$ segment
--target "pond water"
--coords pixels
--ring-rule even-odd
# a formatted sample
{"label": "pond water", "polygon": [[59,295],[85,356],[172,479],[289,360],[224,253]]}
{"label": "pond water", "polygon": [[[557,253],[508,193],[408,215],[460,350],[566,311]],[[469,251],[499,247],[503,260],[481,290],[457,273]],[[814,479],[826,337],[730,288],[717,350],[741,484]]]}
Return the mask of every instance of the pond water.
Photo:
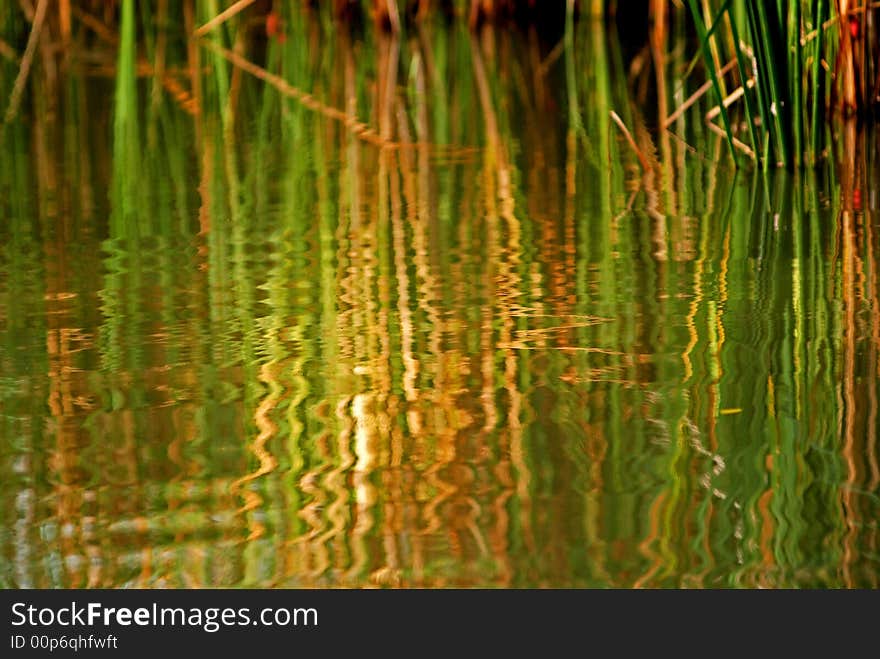
{"label": "pond water", "polygon": [[[170,66],[167,80],[113,78],[89,60],[73,65],[52,94],[37,94],[4,137],[0,201],[0,581],[2,587],[877,587],[880,582],[880,384],[880,301],[877,139],[850,126],[839,131],[827,168],[799,177],[734,169],[719,138],[690,117],[659,134],[654,91],[638,100],[626,60],[601,28],[579,27],[577,53],[528,37],[435,28],[400,42],[330,34],[304,22],[288,41],[260,44],[246,56],[282,79],[259,80],[214,49],[200,49],[202,75]],[[635,149],[609,115],[612,109],[632,133]]]}

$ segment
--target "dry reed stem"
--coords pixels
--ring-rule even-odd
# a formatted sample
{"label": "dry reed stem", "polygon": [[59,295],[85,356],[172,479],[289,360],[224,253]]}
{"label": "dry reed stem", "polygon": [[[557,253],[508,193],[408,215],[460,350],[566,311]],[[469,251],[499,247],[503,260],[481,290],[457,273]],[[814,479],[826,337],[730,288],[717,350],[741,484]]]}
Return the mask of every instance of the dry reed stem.
{"label": "dry reed stem", "polygon": [[28,22],[33,23],[35,15],[33,6],[30,0],[19,0],[19,6],[24,14]]}
{"label": "dry reed stem", "polygon": [[339,109],[325,104],[310,94],[290,84],[281,77],[251,62],[235,52],[208,41],[202,40],[198,42],[206,48],[220,55],[236,66],[272,86],[286,96],[296,99],[303,105],[343,124],[362,140],[384,147],[388,141],[365,123],[360,121],[354,116],[347,114]]}
{"label": "dry reed stem", "polygon": [[378,18],[380,17],[386,20],[391,29],[393,34],[399,34],[401,31],[401,24],[399,12],[396,0],[384,0],[384,7],[381,6],[381,0],[377,4],[376,13]]}
{"label": "dry reed stem", "polygon": [[[673,123],[688,109],[712,88],[711,80],[701,85],[693,94],[668,117],[664,123],[664,128],[668,128]],[[726,75],[736,64],[736,59],[731,59],[718,73],[719,77]]]}
{"label": "dry reed stem", "polygon": [[[855,56],[853,39],[850,33],[848,21],[840,21],[838,31],[840,40],[838,54],[838,74],[840,78],[841,90],[841,109],[846,116],[856,111],[858,107],[858,102],[856,86]],[[849,16],[849,0],[837,0],[837,10],[838,16]]]}
{"label": "dry reed stem", "polygon": [[7,43],[2,39],[0,39],[0,55],[1,55],[14,62],[18,62],[18,56],[14,49]]}
{"label": "dry reed stem", "polygon": [[447,153],[472,153],[479,150],[475,147],[435,144],[416,142],[406,144],[388,139],[367,124],[359,120],[356,116],[324,103],[308,93],[290,84],[280,76],[274,74],[246,59],[237,53],[206,40],[202,39],[197,42],[204,47],[222,56],[234,65],[275,88],[280,93],[301,103],[304,107],[317,112],[330,119],[338,121],[361,140],[379,147],[400,149],[405,148],[424,148],[441,149]]}
{"label": "dry reed stem", "polygon": [[62,42],[65,46],[69,45],[71,38],[71,7],[70,0],[59,0],[58,6],[59,14],[59,19]]}
{"label": "dry reed stem", "polygon": [[[734,136],[731,136],[731,138],[733,145],[747,155],[750,159],[755,160],[756,158],[755,153],[749,146],[738,139]],[[708,120],[707,124],[708,128],[713,132],[721,136],[726,137],[727,135],[723,128]]]}
{"label": "dry reed stem", "polygon": [[[727,108],[745,94],[745,88],[741,85],[732,91],[723,101],[723,107]],[[707,112],[705,118],[707,121],[711,121],[721,113],[721,109],[719,105],[715,105]],[[754,83],[751,79],[747,81],[746,85],[750,88],[754,86]]]}
{"label": "dry reed stem", "polygon": [[108,26],[99,19],[77,7],[73,5],[72,14],[82,23],[88,27],[106,42],[114,45],[118,43],[118,37],[111,30]]}
{"label": "dry reed stem", "polygon": [[[135,72],[136,77],[153,77],[168,92],[183,111],[191,115],[199,114],[199,105],[193,94],[180,82],[179,78],[184,78],[192,73],[189,68],[183,70],[176,68],[165,68],[160,72],[144,58],[140,58],[136,63]],[[114,78],[116,74],[116,66],[112,64],[101,64],[90,68],[83,69],[82,73],[87,77],[105,77]],[[207,67],[203,67],[202,72],[208,71]]]}
{"label": "dry reed stem", "polygon": [[[804,36],[801,40],[801,46],[806,46],[810,42],[817,38],[821,28],[817,28],[804,35]],[[822,24],[821,31],[823,32],[833,25],[838,22],[839,18],[838,16],[833,16]],[[880,5],[880,2],[875,4]]]}
{"label": "dry reed stem", "polygon": [[209,21],[196,29],[194,33],[194,37],[201,37],[239,13],[255,2],[255,0],[239,0]]}
{"label": "dry reed stem", "polygon": [[45,17],[48,4],[48,0],[39,0],[35,12],[31,30],[22,59],[17,77],[16,77],[10,97],[10,102],[3,120],[4,125],[9,124],[17,112],[26,81],[31,67]]}
{"label": "dry reed stem", "polygon": [[638,158],[643,171],[647,172],[651,170],[650,164],[647,158],[638,146],[629,130],[616,112],[612,110],[610,113],[611,118],[621,131]]}
{"label": "dry reed stem", "polygon": [[541,77],[545,76],[556,61],[561,56],[564,51],[565,42],[564,38],[561,39],[540,63],[538,68],[538,72]]}

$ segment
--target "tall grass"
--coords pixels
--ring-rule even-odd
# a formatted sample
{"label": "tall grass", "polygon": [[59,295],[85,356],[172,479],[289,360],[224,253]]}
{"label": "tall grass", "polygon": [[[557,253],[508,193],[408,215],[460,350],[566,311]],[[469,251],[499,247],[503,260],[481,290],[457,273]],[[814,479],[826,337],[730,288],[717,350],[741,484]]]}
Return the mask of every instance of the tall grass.
{"label": "tall grass", "polygon": [[[743,113],[748,126],[748,138],[763,167],[782,166],[792,168],[815,165],[827,151],[827,124],[836,116],[847,118],[853,114],[870,115],[877,100],[867,89],[877,85],[868,81],[872,71],[876,71],[875,54],[869,44],[873,38],[875,8],[866,3],[790,0],[769,3],[756,0],[728,0],[702,3],[690,0],[689,8],[697,27],[704,63],[712,80],[725,134],[733,152],[733,140],[736,133],[725,106],[739,97],[745,96]],[[717,50],[738,62],[737,92],[724,96],[715,71],[718,64],[709,54]],[[703,25],[713,25],[712,35]]]}
{"label": "tall grass", "polygon": [[[710,81],[716,103],[707,116],[708,129],[723,134],[734,157],[755,159],[765,169],[779,165],[791,168],[814,165],[828,154],[829,129],[836,117],[871,116],[880,90],[876,42],[877,8],[865,0],[781,0],[769,3],[756,0],[688,0],[687,7],[697,39],[694,53],[702,57],[704,80]],[[113,3],[37,3],[31,11],[5,7],[0,15],[0,53],[4,61],[0,93],[7,101],[4,125],[18,112],[34,68],[48,83],[44,88],[53,93],[57,68],[65,69],[78,56],[92,65],[106,54],[107,45],[118,49],[117,64],[131,72],[134,57],[142,75],[148,67],[156,72],[150,98],[154,106],[163,86],[188,95],[193,106],[216,95],[226,99],[222,119],[228,130],[236,110],[242,72],[229,64],[219,50],[203,51],[197,44],[206,42],[239,54],[254,49],[263,36],[282,38],[305,8],[285,2],[265,3],[237,2],[231,3],[164,0],[131,8],[126,0]],[[535,3],[506,0],[460,0],[442,1],[362,0],[358,2],[323,3],[310,9],[326,24],[348,25],[371,19],[377,33],[391,31],[407,38],[423,38],[430,30],[424,28],[437,16],[456,17],[474,29],[491,22],[541,31],[561,39],[566,25],[586,16],[607,15],[606,26],[621,25],[629,32],[640,20],[652,23],[651,34],[659,37],[674,21],[666,15],[680,13],[680,3],[646,1],[647,12],[617,12],[617,2],[567,0]],[[193,76],[188,86],[165,65],[188,49],[187,66],[210,66],[214,75],[202,82]],[[669,50],[692,49],[688,30],[676,30]],[[659,62],[667,53],[654,47],[651,57]],[[184,25],[188,34],[174,34],[173,24]],[[130,40],[137,38],[141,49],[135,56]],[[141,25],[132,34],[135,13]],[[679,108],[663,107],[668,116]]]}

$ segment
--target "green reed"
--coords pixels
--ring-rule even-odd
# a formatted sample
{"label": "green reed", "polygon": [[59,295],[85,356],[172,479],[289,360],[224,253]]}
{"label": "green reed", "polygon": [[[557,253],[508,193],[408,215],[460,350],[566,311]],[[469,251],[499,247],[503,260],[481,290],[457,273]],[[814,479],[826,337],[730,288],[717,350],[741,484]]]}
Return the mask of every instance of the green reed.
{"label": "green reed", "polygon": [[[837,36],[848,30],[850,18],[833,13],[831,4],[825,0],[768,3],[748,0],[702,3],[692,0],[689,6],[696,25],[706,67],[713,84],[725,132],[732,152],[735,130],[724,107],[722,89],[715,70],[718,64],[710,55],[710,46],[737,60],[739,85],[744,88],[745,101],[743,111],[748,128],[750,145],[763,167],[779,165],[791,168],[813,165],[823,158],[827,148],[826,127],[837,106],[849,112],[855,109],[855,89],[852,77],[872,66],[868,48],[856,50],[858,41],[866,38],[867,23],[862,20],[861,35],[841,40]],[[864,60],[853,62],[853,52],[861,52]],[[711,37],[703,26],[710,24],[714,27]],[[870,105],[863,99],[862,111],[868,111]],[[862,7],[861,15],[873,10]]]}

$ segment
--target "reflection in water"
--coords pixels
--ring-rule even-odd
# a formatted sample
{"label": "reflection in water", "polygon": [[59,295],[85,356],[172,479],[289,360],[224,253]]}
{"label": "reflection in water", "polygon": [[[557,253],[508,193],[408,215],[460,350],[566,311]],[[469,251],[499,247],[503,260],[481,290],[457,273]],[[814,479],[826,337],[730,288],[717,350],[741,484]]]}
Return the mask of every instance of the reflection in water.
{"label": "reflection in water", "polygon": [[647,170],[608,118],[612,108],[632,127],[644,121],[626,98],[618,56],[600,28],[581,27],[581,47],[554,62],[536,39],[422,28],[410,41],[366,43],[317,35],[317,25],[292,22],[312,50],[271,42],[264,63],[308,98],[241,72],[215,50],[199,55],[232,78],[236,102],[220,106],[216,79],[207,75],[181,103],[168,96],[140,132],[125,129],[102,102],[111,87],[95,73],[75,67],[57,119],[35,119],[8,133],[4,147],[15,167],[4,168],[0,268],[0,449],[0,583],[7,587],[380,586],[643,587],[878,586],[880,487],[877,438],[880,353],[879,236],[869,146],[849,145],[835,176],[763,179],[693,156],[684,140],[665,134],[657,152],[645,130],[636,131]]}

